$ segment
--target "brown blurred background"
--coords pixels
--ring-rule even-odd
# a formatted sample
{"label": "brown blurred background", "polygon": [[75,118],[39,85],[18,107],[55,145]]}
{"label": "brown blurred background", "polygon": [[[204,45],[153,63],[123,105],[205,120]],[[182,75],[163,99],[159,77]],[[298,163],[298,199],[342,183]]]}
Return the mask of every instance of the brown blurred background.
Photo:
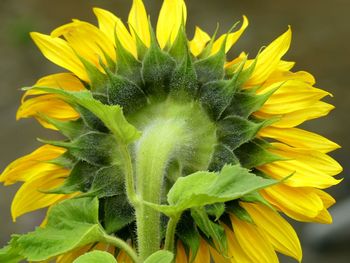
{"label": "brown blurred background", "polygon": [[[232,51],[233,56],[244,50],[254,57],[260,47],[265,45],[284,32],[290,24],[293,30],[293,40],[291,50],[285,58],[297,62],[295,70],[306,70],[314,74],[317,79],[317,87],[324,88],[335,95],[327,100],[337,107],[328,117],[303,124],[306,128],[317,132],[341,144],[343,148],[331,154],[344,166],[344,173],[339,176],[345,178],[341,184],[329,190],[339,201],[331,211],[334,217],[333,225],[302,224],[293,223],[298,230],[304,250],[304,263],[347,263],[350,259],[350,250],[346,248],[350,242],[350,188],[348,155],[349,157],[350,113],[350,89],[349,85],[350,71],[350,0],[338,0],[328,1],[324,0],[292,1],[270,0],[188,0],[188,27],[189,36],[193,36],[194,26],[198,24],[208,32],[212,34],[218,21],[222,33],[229,29],[234,22],[241,19],[243,14],[248,15],[250,26],[242,38]],[[44,58],[28,37],[28,32],[33,31],[48,33],[57,26],[67,22],[73,17],[96,23],[91,8],[95,6],[106,8],[114,12],[125,21],[132,0],[62,0],[58,1],[38,0],[0,0],[0,121],[1,125],[0,140],[0,170],[16,158],[30,152],[38,146],[37,137],[53,136],[37,124],[35,120],[27,120],[15,121],[15,115],[22,92],[18,89],[32,84],[43,75],[62,71]],[[1,196],[0,203],[1,218],[0,229],[0,246],[10,239],[10,233],[20,233],[29,231],[42,220],[43,211],[28,214],[19,218],[15,224],[10,219],[10,204],[18,185],[7,187],[0,185]],[[154,23],[162,0],[144,0]],[[283,257],[281,262],[295,262]]]}

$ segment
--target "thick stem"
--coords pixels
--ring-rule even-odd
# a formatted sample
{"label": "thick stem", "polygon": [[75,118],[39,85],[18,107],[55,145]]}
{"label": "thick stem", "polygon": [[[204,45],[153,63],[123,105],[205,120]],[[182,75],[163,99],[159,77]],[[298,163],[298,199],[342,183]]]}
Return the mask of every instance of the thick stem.
{"label": "thick stem", "polygon": [[[143,135],[136,147],[136,159],[137,193],[141,199],[153,203],[160,204],[162,192],[163,179],[166,167],[173,153],[176,149],[180,148],[183,142],[186,137],[184,129],[184,122],[177,120],[169,120],[152,123],[143,133]],[[136,210],[138,245],[139,253],[141,260],[145,260],[149,256],[160,249],[160,213],[157,211],[140,203]]]}
{"label": "thick stem", "polygon": [[175,242],[175,237],[176,227],[180,217],[178,216],[176,217],[174,217],[170,218],[168,223],[167,228],[165,242],[165,250],[167,250],[171,252],[174,252]]}
{"label": "thick stem", "polygon": [[136,253],[126,242],[121,239],[106,234],[105,236],[104,234],[103,242],[110,244],[121,249],[132,259],[134,263],[141,263],[141,262]]}

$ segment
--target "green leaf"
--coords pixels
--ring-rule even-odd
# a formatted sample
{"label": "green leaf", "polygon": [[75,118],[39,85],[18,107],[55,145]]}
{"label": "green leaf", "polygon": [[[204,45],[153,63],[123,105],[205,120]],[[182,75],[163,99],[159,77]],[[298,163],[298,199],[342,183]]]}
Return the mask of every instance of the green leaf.
{"label": "green leaf", "polygon": [[207,213],[206,212],[203,208],[192,208],[191,211],[191,215],[194,220],[196,224],[207,237],[208,238],[210,238],[215,241],[221,254],[227,254],[227,239],[225,233],[224,228],[218,224],[215,223],[210,220]]}
{"label": "green leaf", "polygon": [[120,163],[120,156],[119,147],[114,137],[110,134],[103,133],[97,132],[89,132],[69,142],[59,141],[52,141],[40,140],[46,143],[61,147],[67,148],[70,154],[79,160],[85,161],[93,165],[108,165]]}
{"label": "green leaf", "polygon": [[70,121],[60,121],[56,119],[45,116],[44,119],[48,122],[53,125],[65,136],[70,139],[72,139],[76,138],[85,133],[88,131],[87,127],[85,126],[83,120],[81,119]]}
{"label": "green leaf", "polygon": [[211,216],[215,216],[215,221],[216,221],[222,216],[225,211],[225,204],[223,203],[215,203],[213,204],[212,204],[205,206],[205,210],[207,214]]}
{"label": "green leaf", "polygon": [[13,245],[16,241],[18,239],[19,235],[12,235],[12,238],[9,244],[1,249],[0,250],[0,262],[7,263],[17,263],[24,259],[26,257],[23,257],[20,253],[19,249],[14,247],[14,245]]}
{"label": "green leaf", "polygon": [[145,263],[172,263],[173,261],[174,255],[172,252],[164,250],[159,250],[161,251],[158,251],[149,256],[144,262]]}
{"label": "green leaf", "polygon": [[87,91],[74,92],[70,91],[66,91],[59,89],[40,87],[33,87],[37,90],[42,90],[47,92],[61,95],[69,102],[73,104],[79,105],[85,108],[90,111],[102,121],[105,125],[115,136],[119,143],[128,144],[132,142],[140,137],[140,132],[132,125],[126,120],[123,114],[122,108],[118,105],[106,105],[95,99],[93,97],[91,93]]}
{"label": "green leaf", "polygon": [[205,206],[206,205],[234,200],[242,197],[254,191],[259,190],[278,183],[279,181],[272,179],[266,179],[255,175],[251,173],[247,169],[243,168],[238,165],[225,165],[220,173],[206,172],[198,172],[178,179],[168,193],[167,197],[169,206],[152,204],[146,202],[144,203],[170,216],[176,214],[180,213],[188,208]]}
{"label": "green leaf", "polygon": [[84,254],[72,262],[74,263],[117,263],[117,260],[109,253],[104,251],[100,251],[96,250],[96,251],[89,252]]}
{"label": "green leaf", "polygon": [[33,232],[20,236],[14,243],[14,247],[18,249],[23,256],[29,261],[40,261],[48,259],[67,252],[73,249],[95,242],[102,241],[105,234],[98,221],[98,202],[97,198],[81,198],[77,199],[68,199],[52,207],[49,212],[47,225],[43,228],[38,228]]}
{"label": "green leaf", "polygon": [[267,206],[273,210],[275,210],[275,209],[263,196],[262,197],[258,191],[256,191],[248,194],[241,198],[242,201],[249,202],[259,203],[263,204]]}

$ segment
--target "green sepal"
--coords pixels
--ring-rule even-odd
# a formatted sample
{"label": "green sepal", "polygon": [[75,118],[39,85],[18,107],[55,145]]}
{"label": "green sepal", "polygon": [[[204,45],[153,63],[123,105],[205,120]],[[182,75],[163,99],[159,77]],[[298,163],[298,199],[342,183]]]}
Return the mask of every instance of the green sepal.
{"label": "green sepal", "polygon": [[96,250],[94,251],[88,252],[80,256],[72,262],[75,263],[97,263],[101,262],[106,263],[117,263],[117,261],[113,255],[107,252],[103,251]]}
{"label": "green sepal", "polygon": [[47,161],[47,163],[51,163],[65,168],[72,169],[72,168],[77,161],[75,157],[70,154],[68,153],[70,152],[65,152],[65,153],[54,159]]}
{"label": "green sepal", "polygon": [[134,211],[128,200],[123,188],[123,192],[120,193],[111,197],[100,199],[103,203],[103,219],[102,223],[107,233],[115,233],[134,221],[135,219]]}
{"label": "green sepal", "polygon": [[145,263],[172,263],[173,261],[174,255],[172,252],[165,250],[159,250],[148,257],[144,262]]}
{"label": "green sepal", "polygon": [[216,28],[214,32],[214,33],[210,39],[209,43],[206,46],[199,55],[198,57],[201,59],[203,59],[209,57],[211,53],[213,46],[214,43],[216,39],[217,34],[219,30],[219,24],[217,24]]}
{"label": "green sepal", "polygon": [[143,107],[147,102],[146,96],[141,88],[136,84],[123,76],[119,75],[109,75],[108,81],[106,87],[107,85],[107,91],[106,91],[108,99],[108,103],[112,105],[119,105],[122,107],[125,114],[133,113]]}
{"label": "green sepal", "polygon": [[209,167],[209,171],[219,171],[227,164],[239,164],[239,160],[234,153],[227,145],[220,143],[215,146],[214,153],[211,160]]}
{"label": "green sepal", "polygon": [[232,115],[232,114],[240,116],[244,118],[248,118],[252,113],[258,111],[265,103],[269,98],[278,88],[269,91],[263,94],[257,95],[254,90],[243,90],[235,93],[230,104],[225,113],[227,115]]}
{"label": "green sepal", "polygon": [[142,63],[142,76],[144,83],[143,89],[147,95],[152,95],[160,97],[164,97],[169,91],[169,84],[172,77],[173,71],[176,66],[175,60],[167,53],[161,50],[157,43],[157,41],[152,27],[150,25],[151,40],[151,44],[144,57]]}
{"label": "green sepal", "polygon": [[260,129],[270,124],[272,122],[269,120],[259,122],[254,122],[238,116],[230,115],[219,121],[218,126],[217,135],[219,141],[229,146],[232,151],[236,149],[243,144],[253,139],[256,135]]}
{"label": "green sepal", "polygon": [[255,139],[249,142],[242,145],[234,151],[235,154],[239,159],[242,166],[249,169],[269,163],[277,161],[285,160],[286,159],[273,153],[267,150],[272,147],[269,143],[264,141],[260,139]]}
{"label": "green sepal", "polygon": [[100,119],[89,110],[79,105],[74,105],[75,110],[76,109],[88,130],[93,130],[101,132],[108,132],[108,129]]}
{"label": "green sepal", "polygon": [[39,140],[45,143],[64,148],[68,149],[69,153],[76,158],[94,165],[109,165],[118,163],[120,160],[119,156],[120,156],[118,144],[117,143],[112,135],[98,132],[89,132],[69,142],[59,141]]}
{"label": "green sepal", "polygon": [[18,235],[12,235],[11,238],[11,240],[8,245],[0,249],[0,262],[5,263],[17,263],[22,261],[25,257],[21,255],[20,254],[20,250],[17,248],[16,248],[14,244],[15,244],[17,240],[20,236]]}
{"label": "green sepal", "polygon": [[175,40],[168,52],[179,64],[187,55],[189,50],[188,45],[188,40],[187,38],[185,29],[183,23],[180,27],[179,31]]}
{"label": "green sepal", "polygon": [[89,88],[94,92],[104,92],[106,79],[106,75],[101,72],[97,67],[87,60],[81,56],[77,55],[84,66],[90,81]]}
{"label": "green sepal", "polygon": [[197,80],[197,75],[191,58],[189,53],[187,52],[184,56],[181,62],[178,63],[174,71],[169,85],[170,87],[170,93],[172,97],[177,98],[180,96],[182,100],[189,100],[193,98],[196,94],[199,86]]}
{"label": "green sepal", "polygon": [[236,78],[233,78],[229,80],[222,80],[209,82],[202,86],[200,90],[200,99],[203,106],[207,111],[207,112],[211,117],[212,119],[217,120],[221,117],[222,114],[225,110],[230,104],[235,92],[237,88],[236,83]]}
{"label": "green sepal", "polygon": [[198,79],[198,81],[202,84],[213,81],[223,79],[225,74],[224,67],[226,60],[225,48],[223,47],[216,53],[215,54],[205,58],[199,60],[194,63]]}
{"label": "green sepal", "polygon": [[60,121],[56,119],[45,116],[46,117],[43,117],[47,122],[55,126],[63,135],[72,140],[73,139],[78,137],[84,133],[86,133],[88,129],[87,128],[84,123],[84,122],[81,118],[76,120],[70,121]]}
{"label": "green sepal", "polygon": [[238,204],[238,202],[234,201],[230,202],[227,202],[226,205],[226,211],[233,214],[238,218],[243,221],[250,223],[254,223],[253,219],[251,217],[247,211]]}
{"label": "green sepal", "polygon": [[102,241],[105,234],[98,221],[98,200],[89,198],[81,198],[77,199],[68,199],[52,207],[49,211],[47,225],[43,228],[39,227],[33,232],[21,236],[14,242],[13,246],[20,251],[20,254],[24,256],[28,261],[43,261],[68,252],[76,248],[95,242]]}
{"label": "green sepal", "polygon": [[117,57],[117,74],[122,76],[133,82],[137,85],[142,85],[142,78],[141,73],[142,63],[135,58],[129,51],[124,48],[120,41],[118,37],[115,37],[116,49]]}
{"label": "green sepal", "polygon": [[220,253],[226,255],[227,253],[228,247],[226,235],[223,227],[216,223],[212,222],[209,218],[207,213],[204,208],[192,208],[191,211],[191,215],[199,229],[207,236],[205,237],[212,239],[215,243],[216,246]]}
{"label": "green sepal", "polygon": [[87,192],[90,188],[93,180],[99,167],[94,166],[88,163],[83,161],[78,161],[74,166],[71,171],[69,175],[64,181],[63,185],[53,189],[46,191],[46,193],[64,194],[68,194],[73,193],[78,191],[83,192]]}
{"label": "green sepal", "polygon": [[213,204],[212,204],[205,206],[205,210],[208,215],[213,216],[215,217],[215,221],[219,220],[219,219],[223,214],[225,211],[225,203],[215,203]]}
{"label": "green sepal", "polygon": [[132,26],[133,25],[129,24],[130,30],[132,30],[134,34],[136,42],[137,55],[138,59],[142,61],[148,49],[146,45],[143,42],[139,36],[136,31]]}
{"label": "green sepal", "polygon": [[257,191],[256,191],[248,194],[241,198],[241,200],[245,202],[249,202],[260,203],[268,207],[273,210],[275,210],[275,209],[261,194]]}
{"label": "green sepal", "polygon": [[193,219],[188,211],[186,211],[182,216],[177,226],[176,230],[176,234],[181,241],[182,241],[188,256],[191,255],[191,258],[189,258],[189,263],[193,262],[196,257],[198,251],[200,246],[200,235],[196,227],[196,225]]}
{"label": "green sepal", "polygon": [[104,124],[114,135],[118,143],[124,144],[128,144],[140,137],[140,132],[132,125],[127,121],[123,114],[122,108],[118,105],[106,105],[95,99],[93,97],[91,93],[86,91],[76,92],[65,91],[60,89],[49,88],[43,87],[34,87],[35,90],[42,90],[50,93],[62,95],[69,103],[82,106],[88,110],[101,120]]}
{"label": "green sepal", "polygon": [[114,166],[104,167],[100,168],[95,174],[89,188],[83,192],[88,192],[82,195],[84,196],[96,196],[100,198],[123,194],[125,186],[124,185],[124,174],[121,168],[116,165],[112,165]]}

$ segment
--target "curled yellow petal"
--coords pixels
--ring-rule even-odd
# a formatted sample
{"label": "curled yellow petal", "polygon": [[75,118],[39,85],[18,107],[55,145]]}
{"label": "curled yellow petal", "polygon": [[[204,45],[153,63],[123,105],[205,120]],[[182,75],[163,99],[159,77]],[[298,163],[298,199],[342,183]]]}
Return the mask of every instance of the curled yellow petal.
{"label": "curled yellow petal", "polygon": [[125,26],[121,19],[117,17],[109,11],[99,8],[94,8],[93,10],[98,20],[100,30],[107,36],[112,43],[115,43],[115,34],[123,46],[123,47],[136,57],[137,55],[136,44],[133,38]]}
{"label": "curled yellow petal", "polygon": [[242,248],[246,254],[253,262],[266,263],[278,263],[278,259],[276,254],[270,242],[265,242],[268,240],[265,234],[259,231],[256,225],[240,220],[235,216],[231,214],[230,216],[234,231],[236,237],[239,244]]}
{"label": "curled yellow petal", "polygon": [[68,44],[65,40],[59,38],[46,35],[34,32],[30,33],[33,40],[38,47],[46,58],[56,64],[72,72],[76,75],[81,79],[88,82],[89,80],[87,74],[83,65],[76,55],[73,50]]}
{"label": "curled yellow petal", "polygon": [[299,240],[296,233],[291,225],[276,212],[269,208],[261,204],[258,204],[241,202],[240,204],[249,214],[252,218],[254,222],[258,227],[259,231],[263,231],[268,238],[268,239],[277,251],[294,258],[301,262],[302,256],[302,252]]}
{"label": "curled yellow petal", "polygon": [[221,36],[214,42],[211,52],[211,54],[213,54],[217,53],[220,49],[224,41],[226,40],[225,47],[225,52],[227,53],[238,40],[241,36],[245,30],[248,26],[249,23],[247,17],[245,16],[243,16],[243,22],[241,28],[235,32],[231,33],[225,34]]}
{"label": "curled yellow petal", "polygon": [[163,4],[161,8],[157,24],[156,34],[160,47],[163,48],[169,43],[171,45],[176,38],[182,23],[186,24],[187,14],[187,9],[184,0],[164,0]]}
{"label": "curled yellow petal", "polygon": [[11,212],[14,222],[16,218],[26,213],[39,209],[50,206],[61,200],[72,197],[72,195],[58,194],[46,194],[40,191],[50,190],[58,186],[63,183],[65,177],[67,177],[69,173],[69,170],[61,168],[57,168],[59,169],[48,171],[43,171],[38,175],[34,178],[30,180],[25,182],[19,189],[16,194],[13,200],[11,207]]}
{"label": "curled yellow petal", "polygon": [[189,47],[191,52],[194,56],[198,56],[203,50],[206,45],[210,40],[211,39],[209,35],[207,33],[197,26],[196,25],[195,32],[193,39],[190,41],[189,42]]}
{"label": "curled yellow petal", "polygon": [[261,130],[259,133],[260,136],[275,139],[279,141],[287,144],[294,147],[307,149],[307,148],[326,153],[334,150],[340,148],[339,145],[318,134],[307,131],[297,128],[278,128],[270,126]]}
{"label": "curled yellow petal", "polygon": [[315,192],[313,188],[301,187],[291,187],[287,185],[283,184],[279,184],[265,189],[262,192],[263,196],[273,205],[286,214],[290,217],[299,221],[312,222],[321,212],[324,208],[324,204],[322,200],[319,195]]}
{"label": "curled yellow petal", "polygon": [[262,51],[258,56],[256,65],[254,71],[252,75],[245,85],[249,86],[253,86],[261,84],[269,77],[271,73],[275,71],[279,64],[283,56],[288,50],[290,45],[292,33],[290,27],[287,31],[275,40]]}
{"label": "curled yellow petal", "polygon": [[115,49],[112,43],[103,32],[93,25],[89,23],[77,20],[75,20],[68,24],[62,26],[58,28],[51,32],[51,36],[57,37],[63,36],[71,47],[82,57],[87,60],[98,68],[102,71],[101,60],[104,64],[108,64],[105,55],[105,54],[109,56],[112,60],[116,59]]}
{"label": "curled yellow petal", "polygon": [[0,182],[4,182],[5,185],[12,184],[18,181],[29,181],[35,177],[43,171],[47,171],[56,170],[58,166],[46,162],[56,158],[63,154],[66,150],[66,149],[50,145],[45,145],[40,147],[31,153],[20,158],[19,158],[8,165],[3,172],[0,177]]}
{"label": "curled yellow petal", "polygon": [[142,0],[133,0],[132,8],[131,9],[129,15],[128,20],[130,31],[134,39],[135,42],[136,40],[136,35],[141,39],[144,44],[148,47],[150,46],[150,32],[146,10],[144,4]]}

